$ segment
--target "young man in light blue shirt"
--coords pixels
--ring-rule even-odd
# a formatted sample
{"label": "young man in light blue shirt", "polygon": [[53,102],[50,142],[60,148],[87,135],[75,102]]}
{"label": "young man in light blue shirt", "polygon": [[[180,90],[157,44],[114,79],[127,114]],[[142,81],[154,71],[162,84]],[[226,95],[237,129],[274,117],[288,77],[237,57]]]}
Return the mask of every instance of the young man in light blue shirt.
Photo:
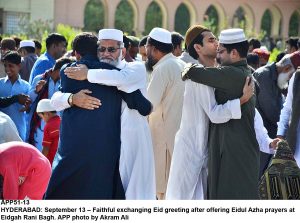
{"label": "young man in light blue shirt", "polygon": [[45,73],[45,71],[51,69],[54,65],[56,60],[63,56],[66,52],[67,41],[66,41],[65,37],[60,34],[56,33],[52,33],[47,37],[46,41],[46,45],[47,51],[37,59],[32,68],[29,79],[29,82],[31,85],[34,79],[37,75]]}
{"label": "young man in light blue shirt", "polygon": [[[16,52],[12,51],[4,55],[3,59],[5,70],[7,76],[0,79],[0,97],[4,97],[21,94],[28,94],[30,89],[29,83],[21,79],[19,73],[21,66],[21,56]],[[15,103],[5,108],[1,108],[0,110],[9,116],[14,122],[18,130],[20,137],[25,141],[26,131],[27,131],[26,124],[26,116],[25,111],[28,110],[29,104],[22,105],[17,103]]]}

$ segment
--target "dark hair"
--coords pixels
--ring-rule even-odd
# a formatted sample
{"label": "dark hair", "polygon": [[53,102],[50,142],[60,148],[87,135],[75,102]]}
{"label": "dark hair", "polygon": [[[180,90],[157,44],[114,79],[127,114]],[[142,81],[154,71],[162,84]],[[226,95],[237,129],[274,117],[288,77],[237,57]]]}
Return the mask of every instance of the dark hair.
{"label": "dark hair", "polygon": [[129,36],[127,37],[129,40],[130,46],[133,47],[138,47],[139,43],[139,39],[137,37],[133,36]]}
{"label": "dark hair", "polygon": [[69,58],[63,57],[57,60],[56,61],[56,62],[52,70],[54,71],[56,70],[60,70],[63,65],[70,63],[75,62],[75,61]]}
{"label": "dark hair", "polygon": [[259,64],[259,56],[255,53],[249,53],[247,56],[247,63],[250,65],[254,65],[258,66]]}
{"label": "dark hair", "polygon": [[41,43],[37,40],[33,40],[33,41],[35,44],[35,48],[39,49],[43,48],[42,47]]}
{"label": "dark hair", "polygon": [[22,39],[16,36],[11,37],[15,40],[16,45],[17,49],[20,45],[20,41],[21,43]]}
{"label": "dark hair", "polygon": [[255,38],[250,38],[248,42],[250,47],[251,44],[253,47],[253,49],[256,49],[261,47],[261,44],[259,40]]}
{"label": "dark hair", "polygon": [[280,52],[276,57],[276,62],[278,62],[287,54],[284,52]]}
{"label": "dark hair", "polygon": [[84,32],[75,36],[72,46],[73,50],[80,54],[82,56],[89,55],[87,54],[96,56],[97,54],[97,43],[98,39],[97,36],[91,33],[85,32]]}
{"label": "dark hair", "polygon": [[57,33],[51,33],[46,39],[46,48],[49,49],[51,45],[56,44],[58,44],[62,42],[66,42],[67,44],[67,42],[66,38],[62,35]]}
{"label": "dark hair", "polygon": [[20,54],[16,51],[7,51],[9,52],[5,53],[2,59],[2,61],[6,61],[11,63],[19,65],[21,62],[21,58]]}
{"label": "dark hair", "polygon": [[123,40],[124,46],[126,49],[127,50],[128,50],[130,43],[130,42],[129,38],[124,35],[123,36]]}
{"label": "dark hair", "polygon": [[[194,39],[189,45],[188,47],[187,45],[187,51],[191,57],[192,57],[197,60],[199,56],[194,48],[194,44],[201,44],[199,45],[203,46],[203,38],[204,40],[203,32],[201,32],[201,33],[197,35]],[[206,31],[205,29],[204,33]]]}
{"label": "dark hair", "polygon": [[242,58],[246,58],[248,53],[249,45],[247,40],[242,42],[231,44],[222,44],[227,51],[227,53],[229,53],[234,49],[236,49],[239,54],[240,57]]}
{"label": "dark hair", "polygon": [[5,38],[1,40],[1,47],[2,49],[15,50],[16,46],[16,43],[14,39],[10,38]]}
{"label": "dark hair", "polygon": [[146,45],[148,36],[144,36],[144,38],[143,36],[139,43],[139,47],[145,46]]}
{"label": "dark hair", "polygon": [[181,34],[176,32],[172,32],[171,36],[172,40],[173,47],[175,48],[180,45],[182,44],[180,43],[182,43],[184,39],[182,35]]}
{"label": "dark hair", "polygon": [[28,53],[35,53],[35,48],[33,47],[25,46],[27,47],[22,47],[22,49],[23,49]]}
{"label": "dark hair", "polygon": [[171,44],[163,43],[151,38],[152,37],[148,37],[147,42],[147,44],[154,46],[156,49],[163,53],[168,54],[166,53],[171,53],[173,50],[173,44]]}
{"label": "dark hair", "polygon": [[298,46],[298,42],[299,38],[297,37],[291,37],[286,40],[286,44],[288,44],[292,47],[294,47],[297,51],[299,47]]}

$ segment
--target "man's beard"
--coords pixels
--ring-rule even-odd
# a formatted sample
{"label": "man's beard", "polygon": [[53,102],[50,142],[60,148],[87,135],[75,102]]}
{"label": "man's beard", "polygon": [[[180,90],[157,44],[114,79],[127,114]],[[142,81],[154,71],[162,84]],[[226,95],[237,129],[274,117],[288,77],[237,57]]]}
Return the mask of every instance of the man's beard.
{"label": "man's beard", "polygon": [[153,72],[151,71],[153,71],[153,67],[157,62],[150,54],[148,57],[147,55],[147,61],[146,59],[145,64],[147,71]]}
{"label": "man's beard", "polygon": [[278,75],[277,84],[280,89],[286,89],[288,86],[288,82],[290,78],[290,72],[283,72]]}
{"label": "man's beard", "polygon": [[99,61],[102,62],[107,63],[113,66],[117,67],[121,61],[122,59],[122,51],[120,51],[120,54],[118,58],[117,59],[103,58],[99,57]]}

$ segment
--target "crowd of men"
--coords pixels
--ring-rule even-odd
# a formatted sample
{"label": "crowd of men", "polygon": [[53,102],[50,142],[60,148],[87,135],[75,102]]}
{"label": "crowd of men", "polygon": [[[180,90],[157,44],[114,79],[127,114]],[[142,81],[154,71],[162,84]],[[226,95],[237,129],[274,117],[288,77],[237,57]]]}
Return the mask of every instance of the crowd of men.
{"label": "crowd of men", "polygon": [[1,39],[0,94],[0,196],[5,199],[118,199],[138,200],[165,199],[189,200],[196,199],[259,199],[258,183],[260,178],[266,170],[280,140],[287,139],[296,163],[300,166],[300,64],[300,39],[295,37],[287,39],[285,51],[279,54],[276,62],[269,62],[270,52],[256,39],[247,39],[243,30],[234,28],[221,31],[218,39],[209,28],[199,25],[193,25],[187,31],[184,37],[177,33],[156,27],[146,36],[140,39],[133,36],[125,36],[120,29],[101,29],[97,35],[85,32],[78,34],[72,41],[72,52],[66,52],[67,39],[58,33],[51,33],[46,40],[46,50],[44,54],[38,55],[39,42],[24,39],[18,43],[12,38]]}

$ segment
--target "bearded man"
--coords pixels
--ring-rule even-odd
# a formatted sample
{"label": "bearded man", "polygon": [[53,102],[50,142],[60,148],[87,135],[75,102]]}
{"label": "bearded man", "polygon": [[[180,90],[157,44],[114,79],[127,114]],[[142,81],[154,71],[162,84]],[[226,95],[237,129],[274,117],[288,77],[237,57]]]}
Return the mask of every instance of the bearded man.
{"label": "bearded man", "polygon": [[[150,131],[147,121],[145,116],[151,112],[151,103],[141,94],[146,92],[146,70],[143,63],[137,62],[128,63],[122,60],[126,52],[123,46],[123,32],[115,29],[103,29],[99,31],[98,61],[117,67],[118,69],[111,70],[102,68],[100,69],[92,69],[88,70],[88,67],[83,65],[65,68],[65,73],[70,79],[74,79],[83,82],[88,81],[91,83],[97,83],[100,89],[104,85],[117,87],[122,97],[121,120],[121,140],[120,173],[123,187],[124,187],[126,199],[155,199],[155,189],[154,162]],[[74,105],[81,108],[93,110],[98,108],[99,104],[96,98],[87,95],[82,91],[72,95]],[[69,93],[57,92],[52,99],[53,106],[60,110],[66,109],[70,107],[67,100]],[[133,123],[135,127],[132,129]]]}
{"label": "bearded man", "polygon": [[[264,66],[256,70],[253,74],[255,78],[256,78],[260,88],[257,98],[257,104],[256,106],[261,115],[263,119],[264,125],[267,130],[270,137],[275,139],[277,131],[277,123],[279,120],[281,110],[283,106],[284,101],[284,97],[281,90],[288,88],[288,82],[294,72],[297,68],[295,60],[297,54],[288,54],[279,61],[279,62]],[[270,155],[265,153],[261,152],[260,157],[260,175],[262,175],[268,164],[271,157]]]}

